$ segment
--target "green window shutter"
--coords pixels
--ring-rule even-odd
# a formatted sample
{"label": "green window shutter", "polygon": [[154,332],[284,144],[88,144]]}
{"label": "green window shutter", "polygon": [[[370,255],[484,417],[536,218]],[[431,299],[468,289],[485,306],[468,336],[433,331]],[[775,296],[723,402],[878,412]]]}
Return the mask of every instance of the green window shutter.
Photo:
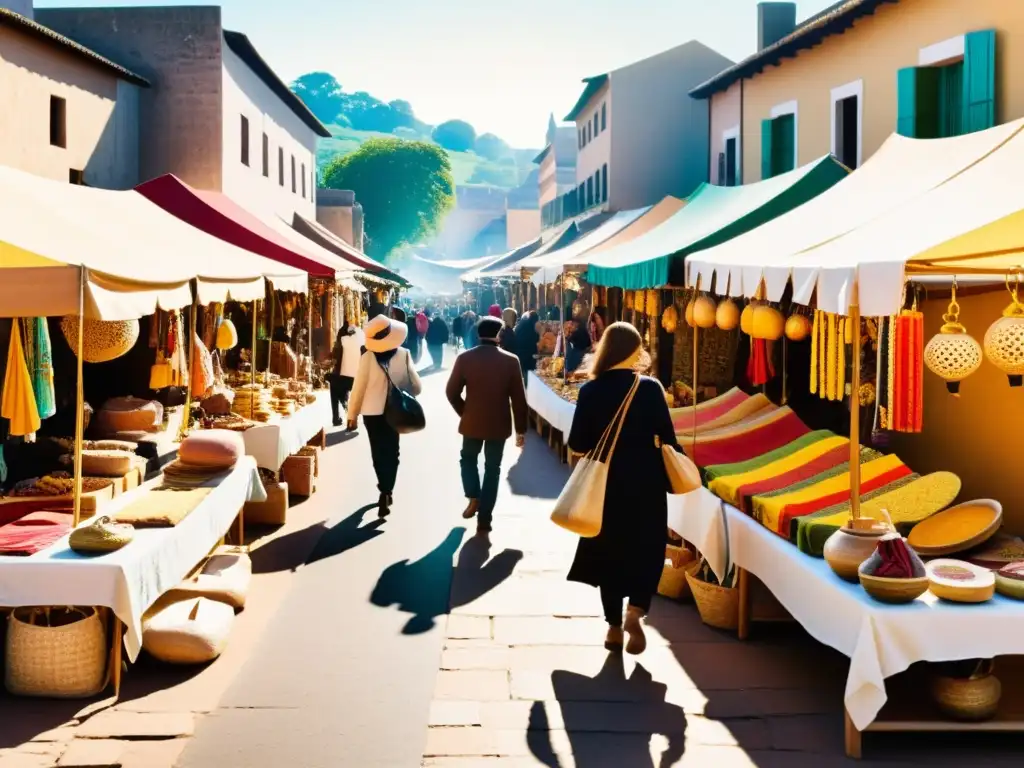
{"label": "green window shutter", "polygon": [[900,135],[907,137],[917,137],[917,68],[909,67],[898,70],[897,75],[897,123],[896,132]]}
{"label": "green window shutter", "polygon": [[779,115],[773,122],[774,135],[773,140],[773,147],[775,158],[773,162],[773,166],[776,173],[783,173],[796,169],[796,119],[794,114]]}
{"label": "green window shutter", "polygon": [[916,138],[928,139],[939,138],[945,135],[942,107],[941,88],[944,77],[943,67],[923,67],[916,70]]}
{"label": "green window shutter", "polygon": [[996,30],[983,30],[965,34],[965,43],[963,89],[963,132],[968,133],[986,129],[995,126],[996,74],[995,52],[996,48]]}
{"label": "green window shutter", "polygon": [[773,175],[773,119],[762,120],[761,127],[762,162],[761,173],[762,180],[770,179]]}
{"label": "green window shutter", "polygon": [[964,66],[962,61],[937,68],[939,76],[939,90],[938,94],[939,106],[939,117],[938,134],[941,139],[961,135],[966,132],[962,129],[965,115],[964,104]]}

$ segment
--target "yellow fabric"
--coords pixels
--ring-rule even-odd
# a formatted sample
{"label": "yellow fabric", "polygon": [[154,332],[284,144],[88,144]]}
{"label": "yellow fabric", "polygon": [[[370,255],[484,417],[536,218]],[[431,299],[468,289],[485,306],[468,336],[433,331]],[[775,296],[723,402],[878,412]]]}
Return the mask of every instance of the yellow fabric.
{"label": "yellow fabric", "polygon": [[804,465],[836,448],[850,442],[847,438],[837,436],[818,441],[786,457],[754,470],[740,474],[720,477],[712,481],[708,487],[714,493],[732,505],[738,505],[737,491],[742,487],[755,482],[779,476]]}
{"label": "yellow fabric", "polygon": [[[794,492],[772,497],[754,497],[752,501],[755,517],[771,530],[778,530],[778,522],[784,510],[788,505],[806,502],[850,489],[850,473],[847,472]],[[888,455],[861,465],[861,482],[867,481],[903,465],[904,464],[896,455]]]}
{"label": "yellow fabric", "polygon": [[820,312],[816,310],[814,313],[811,338],[811,355],[810,378],[810,394],[817,394],[818,388],[819,367],[818,364],[818,350],[819,344],[818,340],[820,324]]}
{"label": "yellow fabric", "polygon": [[788,406],[764,411],[735,424],[720,428],[707,433],[698,433],[696,437],[696,443],[701,444],[711,443],[717,440],[726,439],[749,433],[754,430],[775,422],[790,414],[792,410]]}
{"label": "yellow fabric", "polygon": [[830,400],[835,400],[836,377],[836,371],[838,351],[838,317],[833,314],[828,314],[827,361],[827,398]]}
{"label": "yellow fabric", "polygon": [[843,331],[839,339],[837,370],[836,400],[842,400],[845,394],[846,350],[847,336],[851,327],[849,318],[841,318],[841,326]]}
{"label": "yellow fabric", "polygon": [[9,435],[14,436],[22,436],[34,433],[38,430],[41,424],[31,378],[27,365],[22,345],[19,320],[15,318],[12,322],[12,327],[5,378],[0,406],[0,416],[9,420]]}
{"label": "yellow fabric", "polygon": [[[916,479],[906,485],[862,502],[860,510],[861,517],[885,521],[882,511],[885,510],[894,524],[905,524],[918,522],[946,507],[956,498],[961,486],[958,478],[950,473],[937,472]],[[846,504],[843,509],[829,516],[814,519],[815,525],[828,526],[843,526],[850,517],[850,506]]]}

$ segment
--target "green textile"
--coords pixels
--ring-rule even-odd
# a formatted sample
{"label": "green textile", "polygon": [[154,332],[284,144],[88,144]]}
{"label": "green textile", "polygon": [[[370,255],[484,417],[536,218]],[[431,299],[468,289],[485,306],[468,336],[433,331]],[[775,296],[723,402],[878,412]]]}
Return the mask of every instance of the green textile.
{"label": "green textile", "polygon": [[830,188],[846,176],[848,171],[829,155],[800,168],[764,181],[738,187],[725,187],[703,184],[688,198],[685,206],[664,222],[645,234],[614,247],[594,258],[588,267],[587,278],[590,283],[633,290],[659,288],[671,283],[673,263],[692,253],[716,246],[751,230],[799,206]]}
{"label": "green textile", "polygon": [[781,447],[746,461],[727,464],[711,465],[704,469],[704,475],[708,483],[718,478],[741,474],[761,468],[773,462],[791,455],[796,452],[815,443],[836,436],[833,432],[826,430],[819,430],[804,435]]}

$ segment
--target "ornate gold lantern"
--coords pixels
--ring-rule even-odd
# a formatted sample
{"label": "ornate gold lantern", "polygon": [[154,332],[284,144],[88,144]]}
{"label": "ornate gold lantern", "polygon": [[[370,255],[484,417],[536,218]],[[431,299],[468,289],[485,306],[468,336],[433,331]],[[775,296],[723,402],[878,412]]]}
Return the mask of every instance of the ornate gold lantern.
{"label": "ornate gold lantern", "polygon": [[1011,295],[1012,302],[1003,313],[1002,317],[990,326],[984,337],[984,351],[990,362],[1008,375],[1010,387],[1020,387],[1024,378],[1024,308],[1018,300],[1019,276],[1012,290],[1007,277],[1007,288]]}
{"label": "ornate gold lantern", "polygon": [[946,381],[947,391],[958,398],[960,382],[978,370],[982,361],[982,346],[967,333],[965,327],[958,322],[960,307],[956,300],[956,284],[954,280],[951,299],[947,312],[943,317],[944,324],[938,333],[927,344],[924,351],[924,360],[927,368]]}

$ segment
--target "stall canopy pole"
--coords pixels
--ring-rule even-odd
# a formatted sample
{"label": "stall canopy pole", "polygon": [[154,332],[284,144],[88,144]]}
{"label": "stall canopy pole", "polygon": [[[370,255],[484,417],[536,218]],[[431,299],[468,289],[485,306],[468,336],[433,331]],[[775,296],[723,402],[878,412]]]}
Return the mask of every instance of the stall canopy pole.
{"label": "stall canopy pole", "polygon": [[77,527],[81,518],[82,486],[82,461],[84,430],[84,411],[85,405],[84,384],[83,346],[84,340],[86,269],[83,265],[80,269],[80,286],[78,316],[78,328],[76,342],[76,357],[77,363],[75,440],[74,449],[73,513],[73,526]]}
{"label": "stall canopy pole", "polygon": [[875,522],[871,519],[860,520],[860,408],[859,391],[861,383],[861,345],[859,297],[859,285],[853,280],[852,295],[849,311],[849,321],[853,326],[852,365],[850,407],[850,457],[849,461],[850,471],[851,504],[850,508],[854,528],[871,528]]}
{"label": "stall canopy pole", "polygon": [[184,407],[184,415],[178,436],[179,442],[187,436],[189,431],[192,403],[192,391],[196,370],[194,366],[196,352],[195,341],[197,337],[197,286],[193,286],[193,300],[190,307],[189,324],[189,340],[187,347],[189,351],[188,358],[188,368],[189,374]]}
{"label": "stall canopy pole", "polygon": [[[697,409],[698,401],[697,395],[698,387],[699,335],[698,327],[695,321],[692,327],[693,334],[692,365],[692,404],[693,418],[692,443],[692,452],[691,459],[696,461],[697,417],[698,413]],[[694,301],[700,289],[700,277],[698,276],[696,284],[694,288]]]}
{"label": "stall canopy pole", "polygon": [[254,419],[254,407],[256,383],[256,360],[257,338],[258,310],[258,300],[254,299],[252,303],[252,340],[250,372],[250,383],[252,391],[250,395],[250,420]]}

